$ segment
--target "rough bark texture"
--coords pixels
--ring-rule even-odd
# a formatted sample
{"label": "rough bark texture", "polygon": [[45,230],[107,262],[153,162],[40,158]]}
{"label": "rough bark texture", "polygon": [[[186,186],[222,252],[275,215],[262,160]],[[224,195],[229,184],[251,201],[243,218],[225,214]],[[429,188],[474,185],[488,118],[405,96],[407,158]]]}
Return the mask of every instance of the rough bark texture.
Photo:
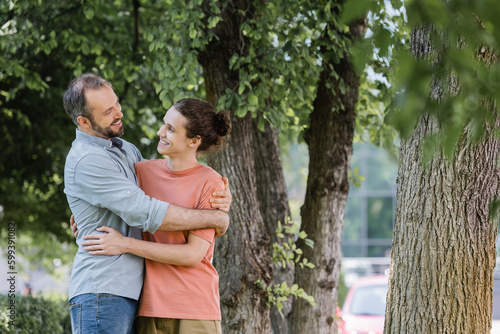
{"label": "rough bark texture", "polygon": [[[301,299],[295,299],[291,315],[290,332],[295,333],[337,333],[337,325],[334,319],[336,306],[341,257],[341,235],[345,204],[349,188],[348,174],[350,167],[355,120],[355,104],[358,97],[359,79],[352,67],[346,53],[339,63],[324,61],[316,98],[313,105],[313,111],[310,117],[310,127],[306,135],[306,141],[309,147],[310,160],[305,202],[302,208],[302,228],[315,243],[313,250],[301,243],[301,247],[304,251],[304,256],[317,266],[313,269],[297,267],[295,271],[295,282],[309,294],[315,298],[316,307]],[[364,35],[364,24],[360,23],[351,27],[350,40]],[[339,80],[343,80],[347,89],[344,95],[339,91]],[[338,74],[338,80],[334,80],[331,68]],[[327,89],[327,81],[333,82],[333,89]]]}
{"label": "rough bark texture", "polygon": [[[266,124],[264,131],[260,131],[257,126],[258,121],[257,117],[254,121],[253,131],[255,156],[255,168],[257,183],[257,188],[260,210],[263,217],[266,229],[271,238],[271,243],[278,242],[275,231],[276,230],[278,221],[284,222],[286,217],[290,217],[290,209],[288,203],[288,198],[281,160],[277,129],[272,128],[270,124]],[[271,307],[271,323],[273,333],[288,333],[288,324],[285,317],[290,313],[292,304],[291,297],[288,302],[284,303],[283,316],[278,312],[276,307]],[[294,280],[294,268],[287,265],[287,268],[278,267],[274,267],[273,274],[273,284],[280,284],[285,281],[290,287]],[[270,249],[270,255],[272,255],[272,246]]]}
{"label": "rough bark texture", "polygon": [[438,156],[422,167],[422,139],[435,129],[435,124],[427,118],[423,118],[412,136],[401,145],[396,216],[392,251],[390,287],[386,317],[385,333],[489,333],[491,329],[493,276],[496,259],[495,243],[497,232],[496,222],[490,220],[488,206],[492,198],[499,193],[499,172],[495,170],[500,144],[499,140],[490,140],[473,148],[463,144],[454,160],[450,162]]}
{"label": "rough bark texture", "polygon": [[[254,164],[254,154],[251,115],[239,119],[230,109],[232,121],[232,130],[224,149],[210,159],[210,164],[223,175],[230,179],[233,201],[230,213],[231,223],[229,230],[225,235],[216,240],[215,264],[220,276],[220,287],[223,333],[270,333],[269,309],[266,305],[267,298],[255,283],[258,279],[270,284],[272,268],[268,251],[270,241],[259,209]],[[198,59],[203,68],[208,102],[217,105],[218,98],[224,94],[226,88],[234,89],[239,84],[238,71],[229,71],[229,59],[236,52],[243,53],[245,41],[241,41],[240,26],[244,19],[243,15],[251,15],[250,5],[244,1],[232,3],[239,8],[228,6],[222,12],[223,19],[213,32],[220,38],[212,40],[198,55]]]}
{"label": "rough bark texture", "polygon": [[272,242],[276,241],[275,230],[276,230],[278,221],[284,222],[286,217],[290,217],[290,210],[288,200],[286,185],[283,172],[277,130],[267,123],[263,132],[257,128],[257,119],[254,119],[253,135],[253,139],[255,154],[255,167],[257,182],[257,189],[260,206],[260,210],[265,222],[266,228],[271,237]]}
{"label": "rough bark texture", "polygon": [[[493,273],[496,260],[497,221],[489,219],[489,205],[492,199],[500,194],[500,172],[497,164],[500,147],[500,141],[490,136],[487,128],[484,142],[472,147],[464,140],[458,145],[455,157],[450,161],[438,154],[429,162],[422,162],[423,138],[439,130],[437,123],[431,116],[422,117],[412,135],[401,143],[396,215],[392,250],[391,271],[384,333],[485,333],[491,333]],[[411,48],[416,57],[423,58],[430,50],[426,32],[417,30],[412,34]],[[433,92],[436,97],[440,92]]]}

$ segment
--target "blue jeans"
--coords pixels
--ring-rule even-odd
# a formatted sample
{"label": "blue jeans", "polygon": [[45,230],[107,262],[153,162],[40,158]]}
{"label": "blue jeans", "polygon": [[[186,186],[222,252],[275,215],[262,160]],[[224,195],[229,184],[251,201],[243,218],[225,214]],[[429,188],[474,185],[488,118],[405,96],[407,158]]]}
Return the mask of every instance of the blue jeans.
{"label": "blue jeans", "polygon": [[138,303],[136,300],[131,299],[110,294],[82,294],[71,299],[69,308],[70,312],[72,331],[73,334],[95,334],[99,333],[122,334],[126,334],[133,333],[133,322],[136,314]]}

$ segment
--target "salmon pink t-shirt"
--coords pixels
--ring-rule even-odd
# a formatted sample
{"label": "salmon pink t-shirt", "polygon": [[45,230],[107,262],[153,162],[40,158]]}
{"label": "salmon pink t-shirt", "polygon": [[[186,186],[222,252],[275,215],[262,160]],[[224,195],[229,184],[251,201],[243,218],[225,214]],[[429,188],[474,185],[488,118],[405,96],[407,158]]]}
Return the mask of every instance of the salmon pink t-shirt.
{"label": "salmon pink t-shirt", "polygon": [[[175,232],[158,231],[153,234],[147,232],[143,232],[143,239],[148,241],[172,244],[186,244],[189,232],[210,242],[210,246],[203,260],[196,267],[189,267],[166,264],[146,259],[145,264],[146,268],[143,288],[138,311],[138,316],[181,319],[210,320],[221,320],[219,301],[218,274],[212,263],[215,234],[215,229],[198,230]],[[209,201],[214,191],[220,191],[224,189],[224,184],[220,175],[208,166],[201,165],[182,171],[173,171],[168,167],[166,158],[139,162],[135,166],[140,187],[151,197],[182,207],[200,209],[210,209]]]}

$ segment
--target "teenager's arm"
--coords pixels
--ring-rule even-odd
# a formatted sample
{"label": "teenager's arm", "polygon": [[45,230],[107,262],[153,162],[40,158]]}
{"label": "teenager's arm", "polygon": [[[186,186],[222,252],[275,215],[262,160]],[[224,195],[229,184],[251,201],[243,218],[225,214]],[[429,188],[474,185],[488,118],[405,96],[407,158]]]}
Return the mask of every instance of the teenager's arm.
{"label": "teenager's arm", "polygon": [[88,250],[90,255],[116,255],[128,253],[159,262],[183,266],[195,266],[200,263],[207,251],[210,245],[208,241],[189,232],[187,244],[167,244],[151,242],[123,236],[120,232],[110,227],[102,226],[96,230],[102,232],[108,232],[101,234],[92,234],[84,237],[85,241],[82,245],[87,252]]}

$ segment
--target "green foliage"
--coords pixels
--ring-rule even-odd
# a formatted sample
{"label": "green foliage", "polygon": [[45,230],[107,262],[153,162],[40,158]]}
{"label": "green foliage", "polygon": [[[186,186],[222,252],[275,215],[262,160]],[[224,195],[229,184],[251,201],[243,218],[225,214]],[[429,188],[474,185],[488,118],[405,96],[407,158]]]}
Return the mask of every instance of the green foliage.
{"label": "green foliage", "polygon": [[[57,236],[48,232],[44,233],[40,233],[36,231],[24,230],[20,231],[16,231],[14,240],[15,244],[15,250],[18,255],[16,258],[16,271],[21,274],[27,273],[31,269],[35,269],[39,264],[43,267],[45,271],[57,279],[63,278],[65,271],[64,264],[71,263],[77,250],[77,246],[74,237],[68,242],[61,242]],[[6,230],[0,230],[0,245],[2,249],[7,249],[8,235]],[[64,226],[63,229],[66,233],[71,233],[69,226]]]}
{"label": "green foliage", "polygon": [[282,312],[283,306],[283,302],[287,301],[290,296],[293,296],[297,298],[302,298],[307,301],[313,306],[315,306],[314,296],[309,295],[301,288],[297,284],[293,284],[290,288],[286,282],[266,287],[264,283],[260,280],[255,282],[260,288],[266,291],[268,298],[267,306],[276,306],[280,314],[284,316]]}
{"label": "green foliage", "polygon": [[296,246],[294,238],[302,239],[307,246],[314,249],[314,241],[307,238],[307,234],[303,231],[299,231],[301,224],[291,221],[288,216],[284,224],[278,221],[278,226],[275,232],[279,241],[273,244],[272,260],[275,265],[285,268],[289,265],[298,265],[302,268],[307,267],[312,269],[316,266],[303,257],[303,251]]}
{"label": "green foliage", "polygon": [[367,16],[367,28],[366,38],[359,41],[353,46],[353,63],[361,75],[361,81],[357,106],[356,129],[354,141],[358,143],[362,142],[369,143],[385,148],[393,157],[397,157],[397,146],[398,134],[393,126],[386,122],[387,111],[397,91],[393,84],[395,73],[396,61],[395,56],[400,50],[408,47],[409,35],[409,30],[404,19],[405,10],[401,1],[350,1],[346,2],[342,15],[342,20],[348,23],[360,17]]}
{"label": "green foliage", "polygon": [[[475,144],[483,139],[485,127],[499,129],[495,123],[499,115],[497,107],[499,98],[500,66],[498,60],[500,35],[499,31],[500,25],[495,15],[500,9],[500,3],[493,1],[446,1],[436,0],[403,2],[398,0],[386,1],[362,1],[348,0],[343,13],[343,19],[348,22],[368,12],[370,30],[367,38],[355,47],[359,50],[355,62],[360,70],[372,67],[375,73],[383,75],[387,83],[375,82],[368,77],[361,86],[360,100],[357,123],[358,141],[369,139],[374,143],[390,149],[393,142],[392,125],[404,139],[411,133],[422,116],[430,115],[438,120],[439,130],[426,140],[425,157],[431,157],[437,148],[449,157],[454,155],[456,146],[467,132],[466,141]],[[423,58],[411,54],[409,46],[409,31],[427,26],[426,32],[429,42],[430,53]],[[370,61],[370,54],[375,54],[375,62]],[[387,9],[391,3],[393,10],[384,10],[384,5]],[[390,114],[385,116],[387,108]]]}
{"label": "green foliage", "polygon": [[15,297],[4,295],[0,295],[0,332],[12,334],[17,333],[33,333],[48,334],[71,333],[71,325],[67,300],[51,300],[41,297],[15,295]]}
{"label": "green foliage", "polygon": [[428,139],[426,156],[432,156],[436,147],[448,157],[452,157],[459,142],[464,139],[473,144],[484,139],[485,128],[497,129],[500,73],[500,65],[498,61],[500,34],[500,24],[495,15],[500,9],[500,3],[493,1],[426,1],[425,7],[418,1],[410,1],[407,6],[409,26],[415,28],[427,27],[426,32],[429,42],[430,52],[423,58],[412,55],[409,50],[403,50],[396,57],[398,65],[395,84],[399,93],[391,107],[390,121],[394,124],[403,137],[408,136],[414,128],[419,118],[428,114],[438,121],[439,130]]}
{"label": "green foliage", "polygon": [[240,50],[234,53],[229,61],[230,69],[238,73],[239,85],[226,89],[226,95],[219,100],[219,108],[231,108],[235,110],[235,114],[241,117],[249,113],[258,118],[261,131],[267,121],[280,130],[282,138],[296,138],[301,135],[312,107],[319,73],[319,58],[315,48],[311,43],[319,34],[321,27],[325,21],[314,20],[314,10],[308,2],[283,1],[278,3],[272,2],[261,3],[257,2],[252,3],[255,8],[254,15],[243,22],[241,27],[242,43],[245,47],[244,52]]}
{"label": "green foliage", "polygon": [[[300,224],[292,221],[287,217],[285,223],[278,222],[278,226],[275,232],[278,239],[273,245],[272,261],[275,266],[280,266],[284,268],[288,266],[294,266],[298,265],[302,268],[306,267],[311,269],[316,266],[303,257],[303,251],[296,246],[295,239],[302,239],[309,248],[314,248],[314,242],[307,238],[307,234],[303,231],[300,231]],[[267,293],[268,299],[267,306],[276,306],[282,316],[283,303],[291,296],[304,299],[314,306],[315,304],[314,297],[308,294],[295,283],[290,288],[287,283],[283,282],[267,287],[263,281],[259,280],[255,283]]]}
{"label": "green foliage", "polygon": [[359,169],[358,165],[349,171],[349,176],[348,174],[349,180],[353,184],[358,188],[360,188],[362,184],[363,183],[361,182],[365,180],[365,177],[359,174],[358,175]]}

